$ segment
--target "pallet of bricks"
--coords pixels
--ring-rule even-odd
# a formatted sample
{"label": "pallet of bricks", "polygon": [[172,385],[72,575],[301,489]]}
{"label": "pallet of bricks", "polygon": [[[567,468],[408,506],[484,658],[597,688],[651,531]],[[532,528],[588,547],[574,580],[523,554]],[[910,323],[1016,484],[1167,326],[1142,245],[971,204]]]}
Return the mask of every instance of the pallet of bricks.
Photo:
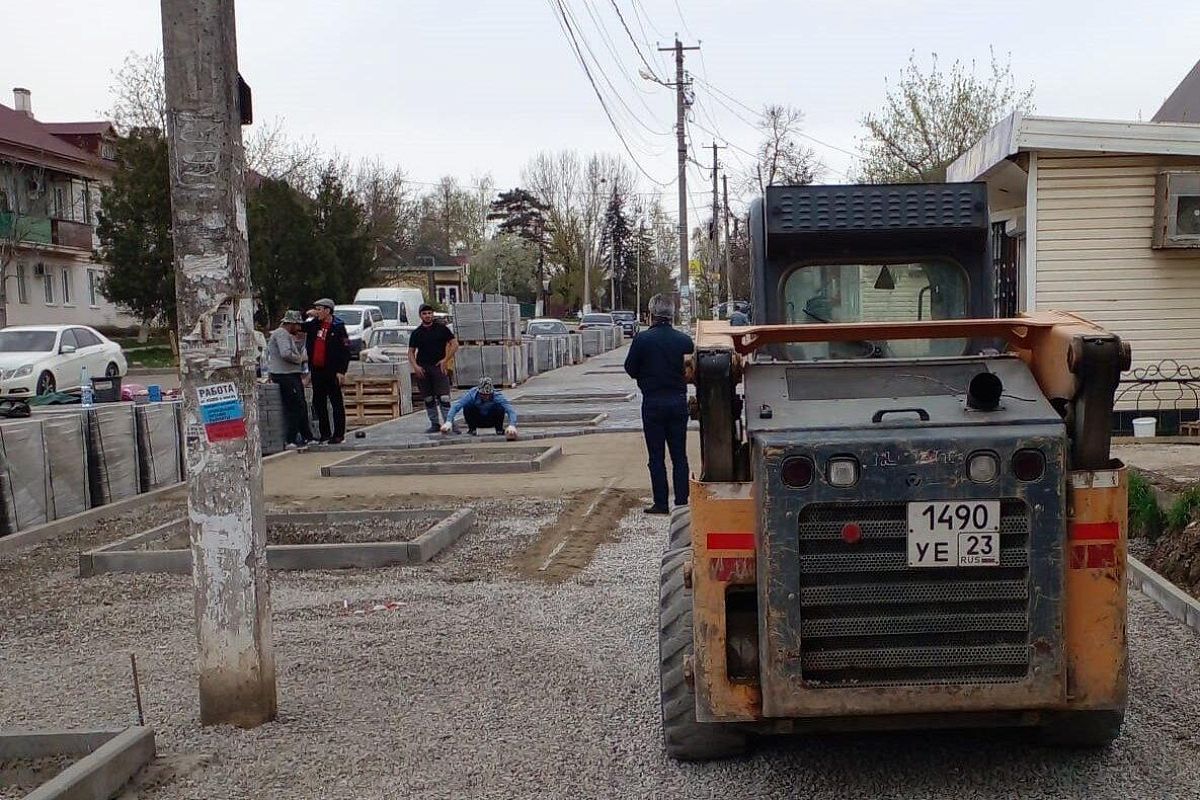
{"label": "pallet of bricks", "polygon": [[460,389],[474,387],[483,376],[490,377],[496,386],[508,388],[518,385],[528,378],[528,352],[520,336],[520,308],[518,304],[503,302],[483,302],[479,303],[459,303],[454,305],[455,333],[460,345],[455,357],[455,382]]}

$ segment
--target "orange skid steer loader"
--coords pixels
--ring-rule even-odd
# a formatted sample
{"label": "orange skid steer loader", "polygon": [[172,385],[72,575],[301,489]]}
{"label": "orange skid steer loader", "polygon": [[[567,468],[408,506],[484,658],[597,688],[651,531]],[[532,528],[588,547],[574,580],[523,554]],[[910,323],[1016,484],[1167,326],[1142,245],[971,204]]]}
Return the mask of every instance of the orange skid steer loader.
{"label": "orange skid steer loader", "polygon": [[746,328],[701,321],[689,373],[697,389],[692,413],[699,419],[703,462],[688,507],[675,511],[662,563],[660,601],[661,700],[666,749],[677,759],[719,758],[741,753],[755,733],[936,727],[1029,726],[1048,742],[1101,747],[1119,734],[1126,702],[1126,473],[1109,455],[1113,394],[1131,355],[1119,338],[1080,318],[1059,312],[995,319],[986,192],[981,184],[771,187],[750,211],[755,325]]}

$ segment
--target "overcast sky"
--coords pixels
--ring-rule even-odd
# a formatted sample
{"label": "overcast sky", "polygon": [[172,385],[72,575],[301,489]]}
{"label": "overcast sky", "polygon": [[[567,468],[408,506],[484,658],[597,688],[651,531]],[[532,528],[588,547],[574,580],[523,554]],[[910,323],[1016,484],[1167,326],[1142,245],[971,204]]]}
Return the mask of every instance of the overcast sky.
{"label": "overcast sky", "polygon": [[[565,0],[583,47],[590,47],[605,68],[597,79],[638,162],[652,178],[665,184],[674,180],[674,93],[637,77],[640,59],[618,20],[614,2],[658,75],[673,76],[673,63],[646,45],[668,45],[677,31],[687,45],[702,41],[702,51],[687,53],[687,68],[697,79],[692,142],[702,161],[713,132],[733,146],[720,154],[732,171],[742,168],[758,137],[743,119],[765,103],[787,103],[804,109],[807,133],[827,144],[813,143],[834,183],[850,171],[864,113],[880,107],[886,86],[914,51],[925,64],[933,51],[945,62],[977,60],[982,75],[990,46],[1010,59],[1019,85],[1033,83],[1038,114],[1115,119],[1148,118],[1200,57],[1200,3],[1140,0],[790,0],[677,0]],[[403,167],[414,181],[433,181],[447,173],[466,181],[489,172],[502,188],[515,184],[528,157],[543,149],[624,151],[557,21],[554,0],[342,0],[238,0],[239,67],[253,88],[256,118],[282,117],[291,133],[355,157],[378,156]],[[108,85],[127,52],[162,49],[157,0],[36,0],[3,0],[6,35],[0,51],[0,74],[8,86],[31,88],[35,115],[48,122],[92,118],[109,105]],[[693,167],[689,179],[695,205],[704,205],[708,176]],[[633,113],[613,99],[608,80]],[[664,189],[672,204],[676,189]],[[13,103],[6,89],[0,102]]]}

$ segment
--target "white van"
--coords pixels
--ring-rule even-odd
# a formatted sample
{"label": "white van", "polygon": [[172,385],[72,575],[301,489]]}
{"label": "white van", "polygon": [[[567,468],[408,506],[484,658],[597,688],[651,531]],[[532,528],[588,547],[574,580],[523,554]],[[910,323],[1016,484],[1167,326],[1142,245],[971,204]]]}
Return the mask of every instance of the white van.
{"label": "white van", "polygon": [[412,324],[419,324],[419,308],[425,301],[421,290],[408,287],[366,287],[358,290],[353,301],[356,305],[370,305],[378,307],[382,313],[384,320]]}

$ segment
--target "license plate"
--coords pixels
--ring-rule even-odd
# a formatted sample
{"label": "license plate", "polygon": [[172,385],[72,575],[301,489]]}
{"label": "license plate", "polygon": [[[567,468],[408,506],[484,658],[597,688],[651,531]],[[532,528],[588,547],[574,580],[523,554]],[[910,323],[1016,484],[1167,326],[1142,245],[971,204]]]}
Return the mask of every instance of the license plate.
{"label": "license plate", "polygon": [[974,500],[970,501],[932,501],[910,502],[907,507],[908,534],[907,541],[908,567],[953,567],[998,566],[1000,562],[1000,502],[995,500]]}

